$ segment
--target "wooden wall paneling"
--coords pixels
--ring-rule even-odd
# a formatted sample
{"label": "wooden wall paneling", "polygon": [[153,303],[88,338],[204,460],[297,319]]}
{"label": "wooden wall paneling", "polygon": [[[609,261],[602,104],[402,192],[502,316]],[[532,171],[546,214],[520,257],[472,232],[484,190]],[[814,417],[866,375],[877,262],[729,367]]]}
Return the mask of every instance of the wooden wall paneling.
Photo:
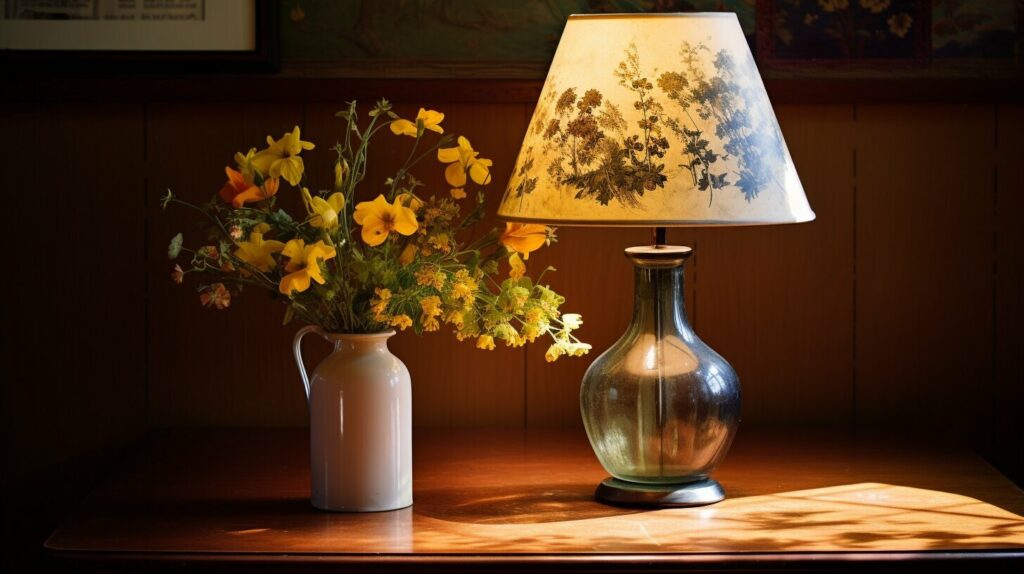
{"label": "wooden wall paneling", "polygon": [[997,465],[1019,483],[1024,477],[1024,418],[1024,370],[1021,360],[1024,355],[1024,228],[1019,219],[1024,210],[1024,105],[997,107],[997,124],[996,161],[997,175],[995,204],[995,288],[994,292],[995,342],[994,354],[995,384],[993,400],[994,410],[994,439],[993,452]]}
{"label": "wooden wall paneling", "polygon": [[0,109],[0,122],[6,135],[0,143],[0,151],[7,162],[4,185],[5,221],[0,230],[9,260],[5,277],[0,360],[4,366],[0,394],[3,469],[0,514],[3,526],[2,563],[4,571],[36,572],[43,539],[60,524],[128,444],[142,436],[145,428],[144,349],[144,313],[142,189],[143,105],[8,103]]}
{"label": "wooden wall paneling", "polygon": [[806,224],[698,230],[700,248],[697,287],[698,334],[735,366],[743,388],[743,420],[748,423],[801,424],[851,424],[853,407],[853,160],[853,106],[780,106],[776,110],[784,135],[809,201],[818,218]]}
{"label": "wooden wall paneling", "polygon": [[[412,376],[414,424],[418,426],[476,426],[513,427],[523,425],[524,350],[500,347],[490,352],[475,349],[474,341],[457,341],[449,327],[443,326],[440,332],[417,335],[409,329],[392,339],[391,347],[409,368]],[[418,101],[396,103],[395,112],[406,118],[414,118],[420,106],[444,112],[446,116],[442,124],[446,133],[466,136],[480,155],[493,160],[492,183],[482,188],[486,193],[488,215],[472,232],[484,233],[497,223],[494,214],[518,152],[521,135],[525,130],[521,104],[462,104]],[[384,180],[395,173],[408,156],[413,139],[383,130],[371,149],[366,177],[360,188],[360,199],[368,200],[385,191]],[[326,151],[340,136],[342,123],[333,114],[344,106],[340,101],[334,104],[310,103],[308,114],[311,137],[321,143],[325,152],[317,156],[315,167],[327,176],[335,155]],[[427,186],[417,191],[423,195],[448,196],[449,188],[443,177],[444,167],[432,153],[411,172]],[[472,206],[472,196],[461,201],[467,210]],[[371,104],[367,101],[361,111],[363,119]],[[435,136],[428,133],[427,142]]]}
{"label": "wooden wall paneling", "polygon": [[[194,203],[203,203],[213,196],[225,182],[224,166],[233,165],[233,153],[253,146],[262,147],[268,134],[278,136],[303,122],[303,105],[228,103],[186,104],[157,102],[148,105],[147,151],[148,155],[148,261],[149,413],[151,427],[201,425],[247,425],[266,426],[304,424],[307,414],[305,399],[291,353],[291,338],[298,325],[282,329],[283,306],[265,293],[250,289],[233,299],[229,309],[221,311],[200,307],[194,277],[187,277],[184,285],[174,285],[169,278],[172,264],[166,257],[166,245],[175,232],[183,231],[187,246],[198,247],[206,237],[196,224],[201,216],[179,205],[162,212],[158,201],[166,188]],[[298,196],[289,187],[279,192],[283,205],[294,205]],[[312,353],[324,352],[309,344]]]}
{"label": "wooden wall paneling", "polygon": [[858,106],[857,125],[857,356],[857,424],[885,424],[942,428],[981,445],[990,438],[992,399],[992,352],[993,106],[877,106]]}
{"label": "wooden wall paneling", "polygon": [[6,223],[0,227],[11,262],[5,282],[2,415],[4,435],[5,485],[27,480],[49,466],[126,443],[140,435],[144,427],[143,288],[142,256],[144,241],[142,210],[143,109],[141,105],[64,105],[7,104],[0,117],[5,133],[0,149],[10,163],[5,178]]}

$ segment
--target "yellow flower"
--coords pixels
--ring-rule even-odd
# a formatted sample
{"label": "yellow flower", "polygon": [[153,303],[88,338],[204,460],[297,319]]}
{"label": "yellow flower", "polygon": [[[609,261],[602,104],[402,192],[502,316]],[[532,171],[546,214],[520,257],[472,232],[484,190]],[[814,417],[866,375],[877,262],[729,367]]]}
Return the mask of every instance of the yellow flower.
{"label": "yellow flower", "polygon": [[545,354],[545,360],[548,362],[554,362],[562,355],[566,353],[563,348],[557,344],[552,344],[548,349]]}
{"label": "yellow flower", "polygon": [[405,135],[413,137],[417,137],[418,133],[417,123],[422,121],[423,129],[433,131],[437,133],[443,133],[443,129],[440,125],[444,118],[444,114],[433,110],[426,110],[421,107],[414,121],[403,119],[398,119],[391,122],[390,127],[391,131],[397,135]]}
{"label": "yellow flower", "polygon": [[400,200],[396,200],[394,204],[389,203],[382,194],[371,202],[362,202],[356,205],[353,217],[356,223],[363,227],[361,236],[364,242],[371,246],[378,246],[387,239],[392,230],[406,236],[415,233],[418,228],[415,212],[407,207],[401,205]]}
{"label": "yellow flower", "polygon": [[411,193],[406,192],[398,195],[396,199],[396,203],[407,207],[415,212],[418,212],[424,204],[424,202]]}
{"label": "yellow flower", "polygon": [[372,311],[376,320],[381,321],[386,320],[386,310],[392,296],[392,292],[386,288],[378,287],[374,289],[376,297],[370,299],[371,311]]}
{"label": "yellow flower", "polygon": [[404,330],[412,325],[412,319],[408,315],[403,314],[392,317],[390,321],[390,326],[398,328],[400,330]]}
{"label": "yellow flower", "polygon": [[484,185],[490,182],[490,176],[489,169],[493,164],[492,160],[476,157],[480,154],[473,149],[468,139],[460,135],[457,147],[438,149],[437,158],[443,163],[449,164],[445,171],[445,176],[448,183],[455,188],[463,188],[467,182],[466,174],[467,170],[471,179],[479,185]]}
{"label": "yellow flower", "polygon": [[308,203],[309,210],[314,215],[310,219],[310,224],[315,227],[322,228],[329,231],[335,229],[339,226],[339,216],[344,213],[345,203],[345,198],[344,194],[340,192],[336,192],[330,195],[326,200],[319,196],[310,196],[308,189],[304,188],[302,190],[304,197]]}
{"label": "yellow flower", "polygon": [[407,266],[413,261],[418,250],[417,246],[413,243],[409,243],[402,251],[399,257],[399,263],[403,266]]}
{"label": "yellow flower", "polygon": [[431,286],[440,291],[444,286],[446,279],[445,274],[438,268],[428,265],[414,272],[414,276],[418,285],[425,286]]}
{"label": "yellow flower", "polygon": [[420,320],[423,327],[424,331],[437,331],[439,328],[439,323],[437,318],[442,312],[440,308],[441,302],[439,296],[430,296],[420,300],[422,312]]}
{"label": "yellow flower", "polygon": [[526,267],[523,261],[515,251],[509,258],[510,268],[509,276],[514,279],[520,279],[525,273]]}
{"label": "yellow flower", "polygon": [[257,152],[251,159],[251,165],[261,173],[273,178],[282,177],[293,185],[298,185],[304,172],[303,160],[299,155],[302,150],[312,150],[316,146],[312,143],[301,140],[299,127],[295,126],[292,132],[284,134],[280,139],[275,141],[271,136],[267,136],[268,148]]}
{"label": "yellow flower", "polygon": [[234,159],[240,171],[251,179],[253,170],[252,161],[256,152],[256,148],[250,148],[246,154],[242,154],[241,152],[236,152]]}
{"label": "yellow flower", "polygon": [[910,30],[913,24],[913,19],[909,14],[903,13],[891,15],[887,20],[890,32],[900,38],[904,38]]}
{"label": "yellow flower", "polygon": [[458,329],[462,329],[464,322],[464,313],[458,309],[449,311],[444,317],[444,320],[446,323],[454,325]]}
{"label": "yellow flower", "polygon": [[277,266],[272,254],[284,250],[285,244],[279,241],[262,239],[266,227],[260,226],[251,230],[248,241],[238,243],[238,248],[234,253],[235,257],[263,272],[270,271]]}
{"label": "yellow flower", "polygon": [[538,249],[547,242],[551,231],[549,227],[544,225],[507,222],[505,230],[500,239],[501,244],[509,250],[523,255],[524,259],[528,259],[530,253]]}
{"label": "yellow flower", "polygon": [[480,349],[489,350],[494,350],[495,348],[494,338],[490,335],[484,334],[479,336],[476,342],[476,348]]}
{"label": "yellow flower", "polygon": [[464,199],[467,195],[463,188],[452,188],[450,192],[451,197],[455,199]]}
{"label": "yellow flower", "polygon": [[285,267],[289,274],[282,278],[279,287],[280,292],[286,295],[290,295],[294,292],[303,292],[309,288],[311,280],[323,285],[325,281],[320,266],[321,261],[325,261],[336,257],[336,252],[334,248],[325,244],[322,240],[307,246],[302,239],[294,239],[285,244],[281,254],[289,259]]}
{"label": "yellow flower", "polygon": [[468,270],[460,269],[455,275],[452,290],[452,297],[462,300],[467,306],[475,300],[478,284],[476,280],[469,276]]}
{"label": "yellow flower", "polygon": [[348,161],[342,158],[335,163],[334,170],[335,179],[334,186],[334,190],[341,190],[344,184],[349,171]]}

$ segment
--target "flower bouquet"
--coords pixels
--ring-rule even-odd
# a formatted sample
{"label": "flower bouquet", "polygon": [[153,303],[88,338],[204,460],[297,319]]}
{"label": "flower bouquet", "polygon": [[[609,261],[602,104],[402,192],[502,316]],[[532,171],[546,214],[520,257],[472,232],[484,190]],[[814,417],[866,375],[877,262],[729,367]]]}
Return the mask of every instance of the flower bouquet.
{"label": "flower bouquet", "polygon": [[[337,115],[345,122],[344,135],[336,145],[333,178],[326,188],[309,184],[302,155],[316,146],[302,139],[299,127],[277,139],[267,136],[267,148],[235,154],[235,167],[226,167],[227,182],[211,200],[200,206],[181,200],[168,190],[161,205],[181,204],[201,214],[207,237],[196,249],[186,248],[180,232],[170,241],[168,256],[185,262],[175,264],[171,278],[180,284],[189,275],[201,277],[197,287],[202,305],[224,310],[244,287],[262,288],[285,303],[284,322],[297,318],[308,324],[297,332],[293,348],[310,407],[311,497],[313,505],[324,510],[362,511],[390,510],[412,505],[411,378],[404,364],[388,350],[386,340],[398,330],[437,331],[447,324],[459,340],[472,339],[478,348],[492,350],[498,341],[515,348],[543,336],[551,338],[546,359],[586,354],[590,348],[572,333],[581,325],[580,315],[560,313],[564,298],[540,282],[547,268],[534,280],[525,274],[528,254],[555,240],[553,228],[515,223],[466,238],[484,215],[484,194],[478,189],[471,200],[466,187],[489,185],[492,162],[480,156],[467,138],[444,134],[442,113],[421,108],[415,119],[402,119],[381,99],[360,123],[355,101]],[[408,143],[409,153],[400,168],[386,181],[364,182],[370,145],[381,131],[392,133],[389,145]],[[313,331],[334,344],[334,351],[308,376],[300,350],[302,336]],[[451,186],[442,193],[424,193],[425,186],[411,171],[429,158]],[[277,203],[286,193],[301,196],[301,213],[289,213]]]}
{"label": "flower bouquet", "polygon": [[[361,124],[355,101],[336,115],[345,123],[344,136],[335,146],[333,180],[325,187],[315,187],[308,180],[301,153],[316,149],[313,143],[302,140],[299,127],[277,139],[267,136],[267,148],[235,154],[235,167],[226,167],[227,182],[210,201],[200,206],[182,200],[168,190],[161,205],[180,204],[200,212],[208,234],[202,247],[186,248],[180,232],[170,241],[169,258],[184,260],[174,266],[172,277],[178,284],[193,273],[202,278],[197,287],[202,305],[223,310],[244,287],[265,288],[285,303],[284,323],[296,317],[329,333],[371,333],[389,330],[437,331],[448,324],[459,340],[472,339],[478,348],[492,350],[498,341],[515,348],[545,335],[552,340],[545,356],[550,362],[563,355],[581,356],[591,348],[572,333],[581,325],[580,315],[560,313],[564,298],[540,282],[548,267],[535,280],[525,274],[528,254],[555,240],[554,229],[542,225],[511,223],[464,243],[460,238],[484,216],[484,193],[478,190],[470,200],[468,185],[487,186],[491,181],[491,160],[481,157],[467,138],[444,134],[442,112],[421,109],[414,120],[399,118],[386,100],[380,100]],[[410,150],[404,164],[387,181],[363,183],[370,145],[381,131],[408,142]],[[442,193],[424,193],[425,186],[411,171],[427,159],[438,162],[450,187]],[[304,212],[292,215],[277,205],[279,196],[293,192],[301,195]],[[356,201],[360,183],[370,189],[366,201]]]}

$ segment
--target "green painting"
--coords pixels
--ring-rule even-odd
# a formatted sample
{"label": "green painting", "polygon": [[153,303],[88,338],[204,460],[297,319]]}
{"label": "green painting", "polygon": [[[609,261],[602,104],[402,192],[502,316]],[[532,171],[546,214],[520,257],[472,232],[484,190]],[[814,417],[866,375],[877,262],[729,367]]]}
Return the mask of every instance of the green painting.
{"label": "green painting", "polygon": [[289,61],[331,62],[364,69],[369,76],[380,70],[382,61],[389,62],[388,68],[402,71],[401,75],[433,75],[428,70],[415,74],[417,61],[443,74],[446,65],[455,73],[463,65],[506,62],[544,71],[551,59],[568,16],[577,13],[728,11],[737,13],[746,35],[752,41],[755,30],[755,0],[345,0],[293,0],[282,3],[282,58]]}

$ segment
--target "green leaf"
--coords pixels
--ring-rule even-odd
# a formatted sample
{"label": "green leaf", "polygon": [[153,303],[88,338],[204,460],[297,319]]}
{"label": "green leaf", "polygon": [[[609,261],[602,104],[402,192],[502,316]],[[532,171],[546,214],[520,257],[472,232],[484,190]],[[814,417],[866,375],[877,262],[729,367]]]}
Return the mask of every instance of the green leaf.
{"label": "green leaf", "polygon": [[167,252],[169,259],[173,260],[177,258],[181,252],[183,241],[183,237],[182,233],[177,233],[171,240],[169,244]]}
{"label": "green leaf", "polygon": [[285,313],[283,319],[282,325],[286,325],[290,323],[293,318],[294,318],[295,312],[294,308],[290,304],[286,308]]}

